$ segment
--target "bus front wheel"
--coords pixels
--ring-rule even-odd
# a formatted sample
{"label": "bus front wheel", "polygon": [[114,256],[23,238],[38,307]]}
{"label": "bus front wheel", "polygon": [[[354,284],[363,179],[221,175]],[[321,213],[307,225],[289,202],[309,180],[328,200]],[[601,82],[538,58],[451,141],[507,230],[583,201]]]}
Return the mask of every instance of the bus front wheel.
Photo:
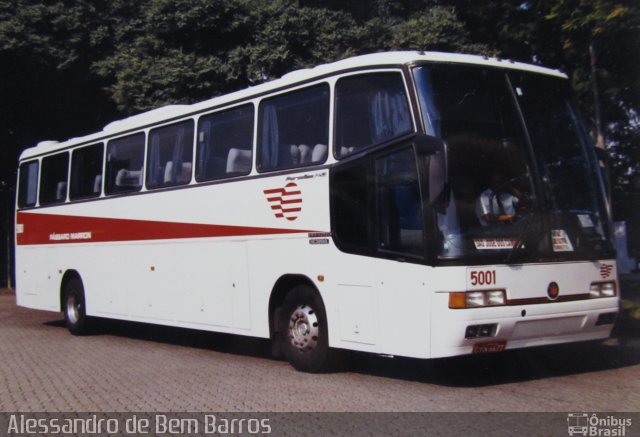
{"label": "bus front wheel", "polygon": [[79,278],[72,278],[64,285],[63,304],[63,311],[66,325],[71,334],[76,335],[85,335],[88,331],[88,318],[86,314],[85,297],[82,283]]}
{"label": "bus front wheel", "polygon": [[309,285],[297,285],[291,289],[285,298],[282,306],[279,337],[282,350],[287,359],[296,370],[315,373],[328,370],[331,364],[333,354],[329,347],[328,340],[328,333],[326,317],[324,306],[320,297]]}

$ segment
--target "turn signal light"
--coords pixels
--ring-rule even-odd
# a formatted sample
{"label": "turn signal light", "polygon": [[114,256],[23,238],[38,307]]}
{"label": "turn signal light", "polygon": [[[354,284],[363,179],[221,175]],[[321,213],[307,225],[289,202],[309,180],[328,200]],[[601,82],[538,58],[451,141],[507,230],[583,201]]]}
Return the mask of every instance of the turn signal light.
{"label": "turn signal light", "polygon": [[449,308],[455,309],[472,308],[496,306],[506,305],[506,295],[505,290],[489,290],[487,291],[457,292],[449,292]]}

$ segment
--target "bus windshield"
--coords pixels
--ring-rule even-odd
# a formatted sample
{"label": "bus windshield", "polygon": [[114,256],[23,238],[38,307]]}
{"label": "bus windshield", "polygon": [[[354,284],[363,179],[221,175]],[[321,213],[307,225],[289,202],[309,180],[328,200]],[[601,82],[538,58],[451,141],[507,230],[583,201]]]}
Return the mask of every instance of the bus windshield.
{"label": "bus windshield", "polygon": [[430,181],[434,186],[445,186],[432,205],[437,215],[438,238],[436,251],[439,259],[463,259],[467,262],[518,262],[552,260],[587,260],[613,256],[604,191],[594,151],[571,96],[567,81],[557,77],[513,70],[508,71],[487,67],[444,64],[428,64],[414,68],[414,75],[427,134],[441,138],[446,144],[447,182]]}

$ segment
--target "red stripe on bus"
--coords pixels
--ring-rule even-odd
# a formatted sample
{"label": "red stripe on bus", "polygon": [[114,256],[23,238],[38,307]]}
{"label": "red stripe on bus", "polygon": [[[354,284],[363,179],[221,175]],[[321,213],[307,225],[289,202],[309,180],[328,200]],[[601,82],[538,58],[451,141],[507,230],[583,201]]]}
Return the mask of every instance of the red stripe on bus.
{"label": "red stripe on bus", "polygon": [[284,199],[280,197],[271,197],[273,198],[268,198],[266,199],[270,202],[276,202],[284,204],[297,203],[302,203],[302,199],[300,198],[288,199]]}
{"label": "red stripe on bus", "polygon": [[309,230],[205,224],[139,220],[62,215],[17,212],[16,240],[18,245],[59,244],[70,243],[109,242],[130,241],[180,239],[193,238],[274,235],[314,232]]}

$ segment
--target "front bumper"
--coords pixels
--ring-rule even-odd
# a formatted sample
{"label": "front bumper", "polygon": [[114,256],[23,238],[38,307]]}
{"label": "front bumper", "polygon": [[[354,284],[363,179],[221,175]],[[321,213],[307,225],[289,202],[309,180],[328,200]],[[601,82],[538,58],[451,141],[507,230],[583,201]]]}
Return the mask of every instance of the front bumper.
{"label": "front bumper", "polygon": [[[615,316],[619,310],[619,301],[618,297],[580,300],[569,302],[553,302],[541,304],[519,305],[466,309],[448,309],[448,293],[437,293],[433,307],[431,334],[431,357],[435,358],[471,354],[475,351],[493,348],[483,348],[482,344],[504,344],[504,349],[511,349],[592,340],[604,339],[610,336]],[[490,337],[466,338],[469,326],[497,324]]]}

